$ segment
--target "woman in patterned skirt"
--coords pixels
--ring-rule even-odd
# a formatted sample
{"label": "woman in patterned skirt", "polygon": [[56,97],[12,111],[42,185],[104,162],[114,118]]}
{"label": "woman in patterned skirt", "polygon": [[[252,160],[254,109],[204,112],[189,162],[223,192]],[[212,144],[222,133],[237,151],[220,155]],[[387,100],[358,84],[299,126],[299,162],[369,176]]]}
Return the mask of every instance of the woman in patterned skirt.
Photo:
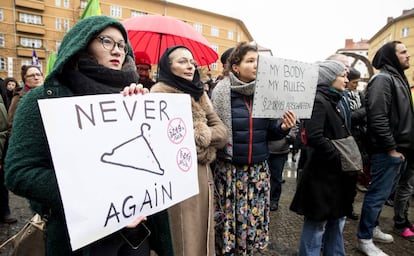
{"label": "woman in patterned skirt", "polygon": [[282,119],[252,118],[253,96],[255,88],[258,54],[257,46],[243,41],[234,48],[227,61],[228,66],[230,70],[229,75],[219,82],[213,91],[212,96],[213,104],[217,113],[229,130],[229,135],[226,147],[217,152],[217,159],[214,172],[216,191],[216,255],[252,255],[256,251],[266,250],[269,240],[268,236],[269,218],[270,176],[267,161],[269,153],[267,145],[268,140],[281,138],[287,135],[291,127],[295,126],[296,118],[293,112],[287,110]]}

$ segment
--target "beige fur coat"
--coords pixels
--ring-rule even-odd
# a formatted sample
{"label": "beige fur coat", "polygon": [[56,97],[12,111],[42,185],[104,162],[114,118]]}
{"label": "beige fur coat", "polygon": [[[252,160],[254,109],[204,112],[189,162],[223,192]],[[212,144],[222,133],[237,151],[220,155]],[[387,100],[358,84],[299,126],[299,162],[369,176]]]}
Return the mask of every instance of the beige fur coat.
{"label": "beige fur coat", "polygon": [[[211,169],[209,164],[215,159],[217,149],[223,147],[226,143],[228,134],[227,129],[214,110],[208,95],[206,93],[196,102],[192,97],[192,110],[195,140],[198,162],[198,170],[199,194],[188,199],[168,209],[169,215],[175,256],[215,256],[214,228],[214,183]],[[182,92],[160,81],[151,88],[151,93],[182,93]]]}

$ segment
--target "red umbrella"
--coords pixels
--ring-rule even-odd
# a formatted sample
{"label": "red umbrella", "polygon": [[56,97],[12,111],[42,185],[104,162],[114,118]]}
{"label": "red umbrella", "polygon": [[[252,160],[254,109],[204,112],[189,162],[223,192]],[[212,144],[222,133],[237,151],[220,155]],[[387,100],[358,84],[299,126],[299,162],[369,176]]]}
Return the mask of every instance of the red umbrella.
{"label": "red umbrella", "polygon": [[128,32],[128,36],[134,51],[141,51],[146,52],[149,56],[152,64],[158,64],[159,59],[166,48],[178,45],[182,45],[188,47],[193,54],[194,58],[199,66],[204,66],[216,62],[218,58],[218,54],[210,47],[208,41],[197,31],[190,25],[177,19],[171,17],[158,15],[145,15],[143,16],[133,17],[122,22]]}

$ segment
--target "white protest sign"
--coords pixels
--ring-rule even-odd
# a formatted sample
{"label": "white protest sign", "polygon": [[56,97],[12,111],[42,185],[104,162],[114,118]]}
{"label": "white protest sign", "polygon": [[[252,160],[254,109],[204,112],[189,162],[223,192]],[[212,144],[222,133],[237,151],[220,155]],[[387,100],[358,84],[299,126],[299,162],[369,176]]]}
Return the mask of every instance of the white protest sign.
{"label": "white protest sign", "polygon": [[318,65],[291,60],[284,59],[263,55],[259,55],[257,71],[256,85],[254,99],[253,111],[252,115],[256,118],[278,118],[282,117],[284,112],[291,110],[296,114],[297,118],[310,118],[313,106],[318,76]]}
{"label": "white protest sign", "polygon": [[120,94],[111,94],[50,99],[43,99],[38,101],[51,153],[64,208],[72,249],[75,250],[112,233],[124,227],[141,215],[147,216],[167,208],[198,193],[197,155],[195,147],[190,96],[185,94],[155,94],[137,95],[124,97]]}

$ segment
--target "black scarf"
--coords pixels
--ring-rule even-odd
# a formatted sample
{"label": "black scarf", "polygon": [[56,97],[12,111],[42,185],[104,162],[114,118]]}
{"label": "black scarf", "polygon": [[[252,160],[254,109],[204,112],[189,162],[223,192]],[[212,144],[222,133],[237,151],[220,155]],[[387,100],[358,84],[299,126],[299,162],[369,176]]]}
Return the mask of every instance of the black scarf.
{"label": "black scarf", "polygon": [[77,68],[71,68],[67,66],[64,68],[62,73],[59,77],[59,80],[64,84],[70,88],[74,95],[90,95],[112,93],[118,93],[126,86],[128,86],[132,83],[137,83],[139,78],[135,70],[134,62],[130,56],[127,56],[121,70],[116,70],[108,68],[98,63],[93,59],[87,56],[80,56],[77,62]]}
{"label": "black scarf", "polygon": [[160,81],[183,92],[191,95],[197,102],[204,92],[203,84],[200,80],[200,76],[197,67],[195,71],[193,80],[189,81],[181,77],[179,77],[173,74],[170,67],[171,66],[169,56],[176,48],[182,48],[189,49],[183,46],[175,46],[167,49],[162,56],[159,62],[159,77],[158,81]]}

